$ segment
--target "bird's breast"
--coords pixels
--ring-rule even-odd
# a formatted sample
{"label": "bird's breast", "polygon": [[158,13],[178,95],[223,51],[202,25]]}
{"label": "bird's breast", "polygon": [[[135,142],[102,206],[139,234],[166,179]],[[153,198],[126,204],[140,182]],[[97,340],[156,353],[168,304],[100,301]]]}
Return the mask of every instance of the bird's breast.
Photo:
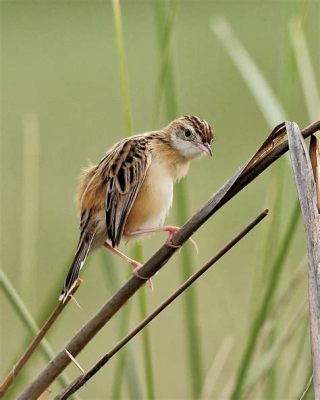
{"label": "bird's breast", "polygon": [[164,163],[156,161],[152,163],[148,170],[146,177],[129,214],[125,227],[124,232],[132,232],[141,229],[152,228],[157,227],[163,224],[166,216],[172,204],[173,192],[173,179],[167,167]]}

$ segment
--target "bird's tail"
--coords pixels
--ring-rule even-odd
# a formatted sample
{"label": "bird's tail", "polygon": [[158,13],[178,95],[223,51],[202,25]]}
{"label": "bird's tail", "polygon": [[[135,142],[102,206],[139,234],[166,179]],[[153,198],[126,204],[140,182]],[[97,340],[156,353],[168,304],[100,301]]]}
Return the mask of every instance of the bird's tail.
{"label": "bird's tail", "polygon": [[75,256],[71,265],[67,276],[65,280],[64,285],[59,300],[65,300],[67,297],[69,292],[73,285],[77,280],[79,276],[80,271],[83,266],[85,262],[91,247],[94,238],[94,234],[91,234],[85,231],[80,239],[78,247]]}

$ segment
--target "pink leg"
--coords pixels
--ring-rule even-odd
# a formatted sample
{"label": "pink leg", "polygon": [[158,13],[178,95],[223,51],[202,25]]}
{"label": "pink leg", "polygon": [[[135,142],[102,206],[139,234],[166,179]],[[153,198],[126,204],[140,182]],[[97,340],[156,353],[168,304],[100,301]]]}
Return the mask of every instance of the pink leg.
{"label": "pink leg", "polygon": [[109,243],[105,242],[104,245],[107,249],[111,251],[115,254],[119,256],[126,261],[134,268],[133,271],[133,275],[141,279],[147,280],[149,285],[152,289],[153,291],[153,284],[151,278],[149,279],[141,276],[138,272],[140,268],[144,265],[137,261],[132,259],[125,254],[120,251],[119,249],[112,247]]}
{"label": "pink leg", "polygon": [[115,254],[119,256],[130,264],[134,269],[141,268],[142,264],[137,261],[134,260],[129,257],[116,248],[112,247],[109,243],[105,242],[104,245],[104,246]]}
{"label": "pink leg", "polygon": [[[167,241],[165,242],[169,247],[178,248],[182,246],[172,244],[172,239],[176,232],[180,230],[180,228],[175,226],[169,225],[165,225],[167,226],[162,226],[153,228],[141,229],[135,230],[137,231],[125,232],[126,237],[127,236],[133,236],[146,233],[163,232],[168,232],[169,234]],[[194,247],[197,253],[199,252],[198,247],[195,241],[191,238],[189,238],[189,240]]]}

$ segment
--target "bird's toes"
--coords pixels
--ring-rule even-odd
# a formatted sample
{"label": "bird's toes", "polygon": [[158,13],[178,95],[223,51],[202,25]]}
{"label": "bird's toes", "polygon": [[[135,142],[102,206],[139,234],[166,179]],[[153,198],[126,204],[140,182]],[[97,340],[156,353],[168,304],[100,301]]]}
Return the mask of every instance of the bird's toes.
{"label": "bird's toes", "polygon": [[148,278],[143,276],[139,274],[139,270],[140,270],[143,264],[137,263],[138,265],[134,269],[132,272],[133,275],[138,278],[146,281],[146,285],[151,288],[152,292],[154,290],[154,286],[151,278]]}

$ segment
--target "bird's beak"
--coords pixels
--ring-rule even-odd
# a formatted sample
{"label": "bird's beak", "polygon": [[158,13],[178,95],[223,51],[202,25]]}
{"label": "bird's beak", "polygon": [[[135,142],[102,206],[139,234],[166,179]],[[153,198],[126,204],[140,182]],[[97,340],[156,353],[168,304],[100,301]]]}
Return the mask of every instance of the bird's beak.
{"label": "bird's beak", "polygon": [[209,143],[205,142],[206,143],[200,143],[199,146],[201,150],[212,157],[212,151],[211,147]]}

